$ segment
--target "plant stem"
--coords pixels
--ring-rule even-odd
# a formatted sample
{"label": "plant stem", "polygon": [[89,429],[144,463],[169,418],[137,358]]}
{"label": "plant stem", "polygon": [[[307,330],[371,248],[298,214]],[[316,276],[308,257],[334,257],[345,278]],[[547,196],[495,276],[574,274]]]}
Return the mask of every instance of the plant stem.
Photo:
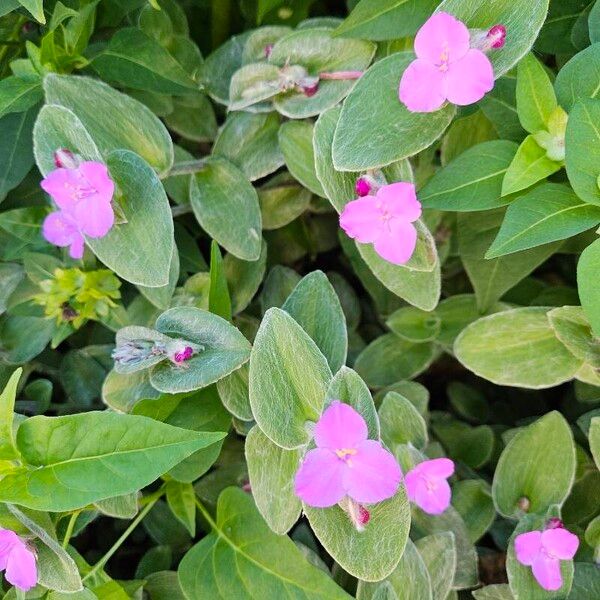
{"label": "plant stem", "polygon": [[216,523],[208,511],[204,506],[197,496],[195,496],[195,503],[198,509],[214,531],[218,533],[219,531]]}
{"label": "plant stem", "polygon": [[356,71],[344,71],[328,72],[324,72],[319,74],[319,78],[322,80],[351,80],[358,79],[362,76],[364,72],[355,70]]}
{"label": "plant stem", "polygon": [[192,208],[190,204],[185,204],[181,205],[173,206],[171,208],[172,215],[173,217],[177,217],[183,215],[193,212]]}
{"label": "plant stem", "polygon": [[70,517],[67,527],[65,535],[63,540],[62,547],[66,549],[72,536],[75,524],[77,519],[81,512],[81,509],[73,512]]}
{"label": "plant stem", "polygon": [[181,175],[193,174],[203,170],[206,165],[206,160],[200,159],[198,160],[186,161],[174,164],[171,168],[166,177],[169,177]]}
{"label": "plant stem", "polygon": [[148,496],[148,500],[146,505],[123,533],[113,545],[105,554],[82,579],[82,581],[86,581],[102,569],[129,536],[141,522],[159,499],[160,499],[165,492],[165,486]]}

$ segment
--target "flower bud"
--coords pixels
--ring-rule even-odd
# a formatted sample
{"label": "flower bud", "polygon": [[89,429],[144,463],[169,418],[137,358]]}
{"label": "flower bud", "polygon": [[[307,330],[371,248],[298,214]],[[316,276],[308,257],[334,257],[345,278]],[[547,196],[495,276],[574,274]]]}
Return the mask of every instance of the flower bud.
{"label": "flower bud", "polygon": [[78,167],[79,162],[74,154],[69,150],[65,148],[59,148],[54,154],[54,165],[58,168],[74,169]]}
{"label": "flower bud", "polygon": [[363,177],[359,177],[356,182],[355,186],[355,190],[358,197],[363,197],[369,195],[371,190],[371,186],[367,178]]}
{"label": "flower bud", "polygon": [[500,24],[496,24],[487,32],[487,37],[490,42],[491,46],[490,47],[494,49],[498,49],[502,48],[505,44],[506,38],[506,27]]}
{"label": "flower bud", "polygon": [[556,517],[549,518],[546,524],[546,529],[557,529],[564,528],[564,524],[561,519],[560,519]]}
{"label": "flower bud", "polygon": [[264,49],[264,56],[267,60],[270,56],[273,48],[273,44],[267,44]]}

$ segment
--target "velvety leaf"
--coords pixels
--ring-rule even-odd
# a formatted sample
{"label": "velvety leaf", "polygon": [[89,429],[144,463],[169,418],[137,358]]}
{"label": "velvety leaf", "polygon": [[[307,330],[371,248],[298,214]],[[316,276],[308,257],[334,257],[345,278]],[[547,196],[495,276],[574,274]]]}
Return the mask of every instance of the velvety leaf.
{"label": "velvety leaf", "polygon": [[411,342],[420,343],[431,341],[436,339],[440,331],[441,321],[439,317],[433,312],[423,311],[414,307],[403,307],[394,312],[387,320],[386,324],[394,334]]}
{"label": "velvety leaf", "polygon": [[469,539],[474,543],[478,541],[489,529],[492,525],[496,517],[496,512],[493,501],[489,484],[482,480],[478,479],[468,479],[454,483],[452,493],[452,504],[461,516],[464,521],[469,533]]}
{"label": "velvety leaf", "polygon": [[427,425],[424,419],[412,403],[400,394],[392,391],[387,393],[383,399],[378,412],[382,431],[382,439],[388,447],[393,449],[398,444],[410,444],[419,449],[423,449],[428,442]]}
{"label": "velvety leaf", "polygon": [[40,80],[36,79],[31,80],[27,79],[22,79],[15,76],[10,76],[0,80],[0,117],[10,113],[18,113],[26,111],[37,104],[43,97],[43,93]]}
{"label": "velvety leaf", "polygon": [[421,556],[429,572],[433,599],[446,599],[451,590],[454,574],[456,569],[457,559],[457,550],[454,535],[451,531],[441,533],[426,536],[417,540],[415,544],[417,550]]}
{"label": "velvety leaf", "polygon": [[566,111],[570,111],[578,101],[588,98],[597,98],[600,91],[600,44],[595,43],[577,54],[562,67],[558,73],[555,82],[555,89],[559,103]]}
{"label": "velvety leaf", "polygon": [[195,536],[196,520],[196,516],[195,493],[192,484],[172,480],[167,482],[166,487],[166,498],[168,504],[176,518],[184,525],[189,532],[191,536]]}
{"label": "velvety leaf", "polygon": [[218,244],[213,240],[211,244],[210,261],[210,282],[208,304],[208,308],[210,312],[230,321],[232,316],[231,303],[227,282],[225,275],[222,256]]}
{"label": "velvety leaf", "polygon": [[535,57],[533,53],[528,53],[519,63],[517,71],[517,86],[516,91],[517,109],[520,121],[524,129],[530,133],[534,133],[547,129],[551,114],[557,106],[557,101],[551,81],[546,71],[542,65]]}
{"label": "velvety leaf", "polygon": [[590,427],[589,436],[590,448],[596,464],[600,469],[600,418],[596,417],[592,419]]}
{"label": "velvety leaf", "polygon": [[582,360],[595,369],[600,369],[600,348],[596,339],[592,334],[590,325],[581,307],[577,306],[562,306],[554,309],[548,312],[548,319],[557,337],[575,357]]}
{"label": "velvety leaf", "polygon": [[224,270],[227,281],[232,304],[232,311],[234,315],[239,313],[245,309],[254,297],[263,280],[266,268],[267,252],[267,247],[263,240],[259,258],[255,261],[247,261],[239,259],[232,254],[226,255],[224,259]]}
{"label": "velvety leaf", "polygon": [[580,258],[577,267],[577,273],[578,291],[582,306],[586,316],[589,321],[595,336],[600,336],[600,290],[595,280],[595,276],[600,266],[600,240],[597,240],[586,248]]}
{"label": "velvety leaf", "polygon": [[252,421],[253,417],[249,397],[249,366],[246,364],[241,367],[229,375],[221,379],[217,383],[217,387],[219,395],[223,404],[228,411],[238,419],[248,422]]}

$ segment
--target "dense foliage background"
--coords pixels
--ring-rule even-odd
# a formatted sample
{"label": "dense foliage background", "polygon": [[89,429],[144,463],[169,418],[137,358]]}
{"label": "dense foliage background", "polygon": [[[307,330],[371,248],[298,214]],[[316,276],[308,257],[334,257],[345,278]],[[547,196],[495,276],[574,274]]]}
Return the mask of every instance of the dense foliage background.
{"label": "dense foliage background", "polygon": [[[250,0],[0,0],[0,385],[7,388],[0,398],[0,526],[27,538],[37,554],[40,585],[26,593],[4,585],[5,598],[96,599],[304,598],[533,600],[551,598],[600,600],[600,240],[600,2],[584,0]],[[453,458],[452,506],[438,517],[409,506],[403,487],[392,499],[374,506],[364,532],[357,531],[340,508],[304,508],[293,492],[293,478],[325,402],[335,398],[353,405],[406,470],[425,456]],[[410,113],[398,99],[398,82],[411,59],[414,33],[435,10],[445,10],[482,32],[498,24],[506,26],[506,45],[490,52],[496,86],[479,103],[464,108],[448,104],[435,113]],[[53,203],[40,187],[61,149],[107,165],[115,186],[116,224],[104,238],[89,239],[81,261],[45,241],[40,228]],[[355,194],[356,179],[365,175],[381,182],[413,181],[424,210],[415,253],[407,265],[393,265],[340,231],[337,215]],[[514,536],[540,528],[553,516],[581,540],[575,559],[562,562],[564,585],[556,592],[544,591],[514,555]],[[129,365],[113,365],[114,347],[165,348]],[[322,73],[366,71],[361,78],[317,79]],[[186,347],[194,356],[174,360]]]}

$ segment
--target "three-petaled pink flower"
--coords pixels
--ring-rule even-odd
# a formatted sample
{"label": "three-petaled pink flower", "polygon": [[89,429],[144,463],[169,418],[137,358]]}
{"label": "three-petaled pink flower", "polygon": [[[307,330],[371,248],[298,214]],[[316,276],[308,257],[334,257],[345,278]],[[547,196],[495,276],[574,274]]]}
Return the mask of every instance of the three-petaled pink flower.
{"label": "three-petaled pink flower", "polygon": [[[382,446],[381,441],[369,440],[367,426],[362,416],[350,406],[339,401],[334,401],[323,413],[314,429],[314,438],[317,447],[306,454],[295,478],[295,492],[306,505],[323,508],[332,506],[347,498],[355,502],[371,504],[380,502],[394,496],[398,489],[402,476],[401,470],[394,456]],[[368,513],[359,517],[364,525],[368,520]]]}
{"label": "three-petaled pink flower", "polygon": [[[480,49],[471,47],[470,33],[466,25],[448,13],[440,12],[433,15],[421,28],[415,37],[414,48],[417,58],[405,70],[400,81],[399,98],[411,112],[432,112],[438,110],[447,101],[461,106],[475,103],[494,87],[494,73],[490,60]],[[495,36],[491,43],[498,43]]]}
{"label": "three-petaled pink flower", "polygon": [[433,514],[441,514],[450,506],[451,490],[447,480],[454,472],[454,464],[452,460],[445,458],[422,461],[405,475],[405,483],[409,500],[413,502],[426,513]]}
{"label": "three-petaled pink flower", "polygon": [[384,259],[395,264],[405,264],[411,257],[415,250],[417,239],[417,230],[413,224],[421,215],[421,205],[416,196],[414,184],[404,182],[398,182],[388,185],[384,185],[377,190],[376,196],[366,195],[346,204],[340,216],[340,225],[347,235],[362,243],[373,243],[375,251]]}
{"label": "three-petaled pink flower", "polygon": [[560,564],[560,560],[572,560],[579,546],[579,537],[560,526],[555,528],[550,528],[543,531],[533,531],[517,535],[514,542],[516,557],[519,562],[526,566],[531,566],[533,575],[543,589],[553,591],[560,589],[563,584]]}
{"label": "three-petaled pink flower", "polygon": [[5,571],[6,580],[11,584],[20,590],[27,591],[34,587],[37,583],[37,573],[36,558],[35,554],[19,536],[14,532],[10,530],[0,528],[0,571]]}
{"label": "three-petaled pink flower", "polygon": [[70,257],[77,259],[83,257],[84,245],[84,235],[93,238],[100,238],[105,236],[114,224],[114,213],[111,203],[114,192],[114,184],[104,164],[92,161],[86,161],[70,168],[60,167],[49,173],[41,183],[41,187],[51,196],[59,209],[48,215],[44,221],[42,231],[46,240],[55,245],[62,247],[70,246]]}

